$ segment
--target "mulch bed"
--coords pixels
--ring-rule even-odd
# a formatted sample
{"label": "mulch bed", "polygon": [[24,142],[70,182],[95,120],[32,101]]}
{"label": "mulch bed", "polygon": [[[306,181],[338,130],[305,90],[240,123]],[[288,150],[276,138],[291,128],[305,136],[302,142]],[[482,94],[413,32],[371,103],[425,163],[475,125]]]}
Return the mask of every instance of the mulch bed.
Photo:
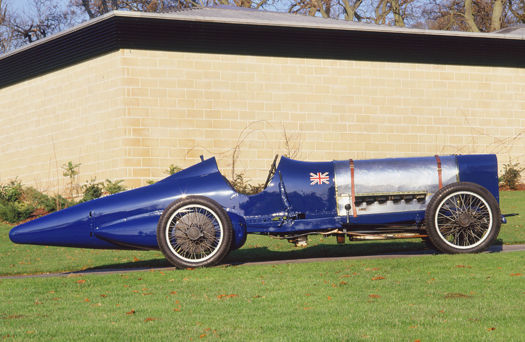
{"label": "mulch bed", "polygon": [[507,186],[504,185],[500,186],[500,191],[525,191],[525,184],[523,183],[517,185],[517,189],[511,189]]}

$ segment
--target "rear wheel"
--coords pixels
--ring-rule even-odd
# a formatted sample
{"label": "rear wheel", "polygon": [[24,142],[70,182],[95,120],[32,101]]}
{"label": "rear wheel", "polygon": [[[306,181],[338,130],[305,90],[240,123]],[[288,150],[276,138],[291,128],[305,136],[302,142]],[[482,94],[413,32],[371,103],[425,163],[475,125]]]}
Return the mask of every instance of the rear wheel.
{"label": "rear wheel", "polygon": [[426,228],[430,242],[439,250],[446,253],[472,253],[484,251],[493,243],[499,233],[501,222],[501,215],[498,203],[490,192],[477,184],[464,182],[451,184],[439,190],[430,201],[425,216]]}
{"label": "rear wheel", "polygon": [[221,261],[229,251],[232,237],[232,226],[229,217],[223,208],[213,200],[200,196],[189,196],[174,202],[167,207],[160,218],[157,229],[157,238],[160,249],[170,263],[180,268],[211,266]]}

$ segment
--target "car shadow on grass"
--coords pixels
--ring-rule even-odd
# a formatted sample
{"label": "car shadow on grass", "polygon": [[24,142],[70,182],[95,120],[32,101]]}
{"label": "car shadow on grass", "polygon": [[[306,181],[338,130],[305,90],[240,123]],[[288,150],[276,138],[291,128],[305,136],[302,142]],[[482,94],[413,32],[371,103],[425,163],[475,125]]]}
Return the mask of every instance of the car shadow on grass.
{"label": "car shadow on grass", "polygon": [[386,242],[382,242],[353,242],[349,244],[319,244],[306,247],[297,247],[291,250],[271,250],[266,247],[245,248],[231,252],[225,259],[223,263],[240,264],[249,262],[276,261],[302,259],[326,259],[341,257],[362,256],[372,256],[381,254],[396,253],[405,253],[409,254],[418,251],[428,250],[421,241],[414,241],[408,242],[404,241]]}
{"label": "car shadow on grass", "polygon": [[[372,256],[391,253],[405,253],[408,255],[417,252],[426,251],[426,253],[434,252],[425,247],[423,243],[419,241],[393,241],[388,243],[382,242],[353,242],[349,244],[317,244],[304,247],[293,247],[282,250],[271,249],[266,246],[246,246],[241,249],[230,252],[229,255],[217,266],[232,265],[237,265],[255,262],[296,260],[305,259],[318,259],[320,260],[341,257],[364,256]],[[101,272],[113,270],[143,270],[174,267],[165,258],[143,260],[131,262],[116,263],[97,266],[80,271],[77,273],[96,272]]]}
{"label": "car shadow on grass", "polygon": [[[232,266],[253,263],[276,262],[299,262],[304,259],[315,259],[320,262],[332,260],[336,258],[353,257],[374,257],[382,255],[389,256],[433,254],[439,254],[436,250],[431,249],[419,240],[399,240],[397,241],[380,241],[354,242],[347,244],[328,244],[319,243],[304,247],[289,247],[284,250],[278,250],[274,245],[271,249],[267,246],[249,245],[230,253],[217,267]],[[152,259],[102,265],[68,273],[68,274],[83,273],[102,273],[106,272],[175,269],[165,258]],[[488,253],[498,253],[503,251],[503,241],[499,239],[489,248]]]}

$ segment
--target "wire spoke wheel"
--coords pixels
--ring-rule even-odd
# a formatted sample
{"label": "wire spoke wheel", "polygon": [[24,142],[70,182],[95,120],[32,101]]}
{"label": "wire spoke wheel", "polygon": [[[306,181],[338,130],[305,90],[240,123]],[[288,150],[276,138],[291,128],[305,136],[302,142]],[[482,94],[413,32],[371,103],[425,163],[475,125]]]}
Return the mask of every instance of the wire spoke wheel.
{"label": "wire spoke wheel", "polygon": [[157,239],[161,250],[168,260],[177,267],[194,267],[209,266],[219,262],[228,253],[232,235],[232,228],[230,220],[227,214],[221,206],[212,200],[201,196],[191,196],[177,201],[166,208],[159,221],[157,232]]}
{"label": "wire spoke wheel", "polygon": [[446,197],[440,204],[435,220],[435,224],[438,228],[438,233],[445,242],[456,248],[472,248],[482,243],[488,236],[493,219],[491,212],[489,211],[487,202],[477,194],[470,192],[457,192]]}
{"label": "wire spoke wheel", "polygon": [[435,247],[443,252],[452,253],[480,252],[488,248],[498,235],[501,223],[500,212],[498,203],[489,191],[475,183],[452,183],[438,191],[429,202],[425,219],[427,232],[430,240]]}
{"label": "wire spoke wheel", "polygon": [[183,260],[192,262],[199,261],[203,261],[213,256],[217,251],[223,237],[223,227],[218,217],[209,209],[199,205],[190,205],[182,208],[175,212],[170,218],[166,232],[166,238],[172,251]]}

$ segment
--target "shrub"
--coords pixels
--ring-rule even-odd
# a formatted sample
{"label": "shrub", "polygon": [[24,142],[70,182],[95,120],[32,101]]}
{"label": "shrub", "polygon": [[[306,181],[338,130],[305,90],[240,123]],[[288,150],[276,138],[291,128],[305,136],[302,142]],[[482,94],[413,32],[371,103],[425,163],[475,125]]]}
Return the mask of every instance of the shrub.
{"label": "shrub", "polygon": [[503,175],[499,179],[500,183],[504,184],[510,189],[516,190],[521,178],[521,174],[525,169],[520,167],[519,163],[513,163],[509,161],[509,163],[503,165],[504,169]]}
{"label": "shrub", "polygon": [[43,193],[32,187],[26,187],[23,191],[23,196],[24,200],[32,204],[36,208],[40,208],[48,212],[53,212],[76,204],[76,202],[72,200],[69,200],[60,195],[50,196],[44,193]]}
{"label": "shrub", "polygon": [[95,177],[88,182],[82,186],[83,192],[83,197],[80,202],[86,202],[101,197],[103,193],[103,184],[99,182],[96,182],[96,181]]}
{"label": "shrub", "polygon": [[51,196],[41,192],[33,187],[26,187],[18,180],[11,181],[5,185],[0,185],[0,220],[9,223],[17,223],[25,220],[35,215],[40,215],[52,212],[72,206],[80,202],[84,202],[101,197],[104,191],[111,194],[126,190],[122,184],[123,180],[112,181],[107,179],[105,184],[98,182],[93,179],[82,186],[83,192],[83,198],[78,202],[65,198],[59,194]]}
{"label": "shrub", "polygon": [[33,213],[35,209],[32,205],[28,203],[18,202],[8,202],[0,204],[0,219],[9,223],[16,223],[24,220],[30,217],[32,213]]}
{"label": "shrub", "polygon": [[105,192],[109,194],[113,194],[121,192],[126,190],[125,186],[121,184],[124,180],[120,180],[112,181],[106,178],[106,182],[103,186],[104,193]]}
{"label": "shrub", "polygon": [[22,189],[22,185],[20,181],[16,180],[12,180],[6,185],[1,185],[0,188],[0,202],[3,203],[11,203],[16,202],[21,200],[23,190]]}
{"label": "shrub", "polygon": [[32,187],[27,187],[24,191],[24,198],[38,208],[41,208],[49,212],[56,211],[56,202],[49,196],[39,191]]}
{"label": "shrub", "polygon": [[26,219],[31,216],[35,208],[29,203],[23,202],[23,188],[21,182],[17,180],[12,180],[8,184],[0,186],[0,220],[11,223],[15,223]]}

